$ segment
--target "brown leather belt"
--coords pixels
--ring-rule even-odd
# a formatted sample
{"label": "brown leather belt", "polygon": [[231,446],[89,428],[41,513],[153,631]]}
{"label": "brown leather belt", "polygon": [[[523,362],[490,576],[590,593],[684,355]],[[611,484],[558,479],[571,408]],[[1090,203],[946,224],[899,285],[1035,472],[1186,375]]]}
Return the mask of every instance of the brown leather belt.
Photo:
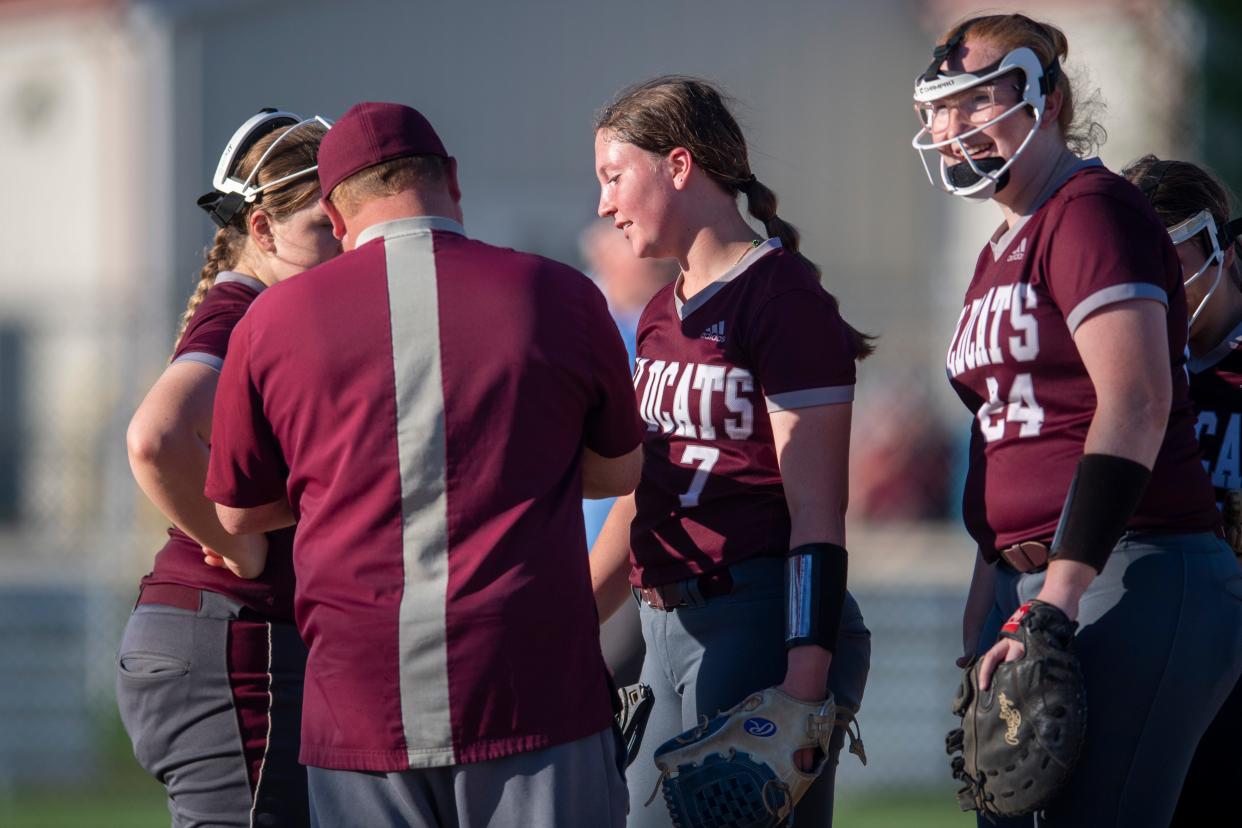
{"label": "brown leather belt", "polygon": [[733,580],[727,568],[718,571],[667,584],[650,587],[635,588],[634,592],[640,600],[655,609],[668,611],[685,606],[695,607],[703,606],[707,599],[730,594],[733,589]]}
{"label": "brown leather belt", "polygon": [[1011,567],[1021,573],[1033,573],[1045,570],[1049,559],[1049,549],[1044,543],[1033,541],[1026,541],[1011,546],[999,552],[1000,557]]}

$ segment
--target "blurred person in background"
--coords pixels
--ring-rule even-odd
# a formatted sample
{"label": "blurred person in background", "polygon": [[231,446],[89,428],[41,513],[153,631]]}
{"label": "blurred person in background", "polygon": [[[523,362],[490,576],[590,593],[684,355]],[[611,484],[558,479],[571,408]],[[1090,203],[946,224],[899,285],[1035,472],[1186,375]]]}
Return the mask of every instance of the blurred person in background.
{"label": "blurred person in background", "polygon": [[[625,602],[638,600],[646,651],[640,679],[653,688],[655,702],[638,756],[630,768],[630,826],[667,826],[670,818],[663,798],[645,805],[661,777],[652,757],[661,744],[769,686],[805,702],[833,697],[846,719],[860,704],[870,660],[870,634],[846,585],[845,510],[847,500],[849,435],[857,360],[872,351],[869,341],[841,318],[836,301],[821,285],[819,270],[799,253],[799,233],[777,215],[777,197],[751,173],[745,139],[719,91],[703,80],[676,76],[655,79],[624,91],[596,120],[595,156],[600,215],[609,218],[639,258],[675,258],[682,273],[649,302],[638,324],[635,392],[645,427],[643,475],[635,494],[618,498],[590,555],[601,620],[607,620]],[[798,824],[830,825],[836,764],[846,733],[837,726],[827,758],[799,750],[799,768],[820,774],[795,810]],[[738,195],[745,195],[749,214],[765,226],[760,239],[738,209]],[[790,572],[800,587],[785,591]]]}
{"label": "blurred person in background", "polygon": [[[622,234],[618,234],[610,221],[600,220],[585,228],[580,237],[580,250],[589,274],[604,293],[610,313],[620,332],[632,367],[635,357],[635,341],[639,316],[651,297],[676,277],[676,261],[637,257]],[[601,627],[601,644],[605,658],[618,684],[627,685],[637,682],[643,655],[642,639],[636,603],[626,601],[619,611]],[[593,545],[614,502],[613,498],[583,501],[588,549]]]}
{"label": "blurred person in background", "polygon": [[1004,618],[1015,626],[1036,601],[1054,606],[1079,625],[1074,643],[1084,674],[1088,708],[1085,746],[1067,785],[1037,821],[1046,826],[1167,826],[1196,744],[1242,671],[1242,598],[1236,561],[1222,537],[1211,486],[1199,460],[1185,369],[1187,311],[1178,258],[1158,218],[1136,189],[1086,155],[1093,142],[1093,126],[1076,119],[1074,91],[1062,67],[1069,45],[1060,29],[1016,14],[976,17],[949,28],[915,87],[914,102],[923,126],[913,140],[933,181],[956,196],[996,202],[1004,220],[981,252],[946,359],[951,383],[974,417],[970,469],[963,501],[964,520],[979,548],[963,622],[964,664],[980,655],[979,686],[986,690],[998,663],[1022,657],[1019,641],[997,635]]}
{"label": "blurred person in background", "polygon": [[[1198,411],[1197,434],[1225,524],[1227,537],[1236,555],[1242,552],[1242,350],[1242,269],[1238,258],[1242,219],[1231,219],[1228,189],[1213,175],[1195,164],[1146,155],[1121,171],[1149,200],[1167,229],[1180,259],[1190,318],[1189,341],[1190,396]],[[1242,756],[1237,748],[1242,736],[1242,685],[1239,681],[1201,739],[1184,782],[1171,826],[1182,828],[1214,824],[1235,808],[1235,786],[1242,777]]]}
{"label": "blurred person in background", "polygon": [[[136,411],[127,433],[130,462],[139,487],[173,524],[149,574],[143,578],[137,603],[125,629],[117,663],[117,695],[121,716],[141,766],[166,786],[173,826],[304,826],[308,824],[306,774],[298,759],[305,648],[293,623],[292,529],[234,537],[221,528],[213,503],[204,496],[215,390],[232,329],[262,291],[336,255],[341,250],[319,201],[316,156],[327,123],[267,109],[245,122],[234,134],[219,163],[213,191],[198,201],[219,227],[183,317],[171,361]],[[267,551],[267,566],[259,577],[245,581],[223,566],[223,559],[207,550],[233,555],[250,549]]]}
{"label": "blurred person in background", "polygon": [[[952,440],[936,410],[925,383],[909,375],[881,379],[872,385],[865,401],[857,406],[859,414],[852,438],[850,473],[850,512],[854,518],[875,522],[904,522],[941,520],[949,514],[953,488],[952,481],[953,451]],[[917,412],[908,418],[891,416],[894,411]]]}

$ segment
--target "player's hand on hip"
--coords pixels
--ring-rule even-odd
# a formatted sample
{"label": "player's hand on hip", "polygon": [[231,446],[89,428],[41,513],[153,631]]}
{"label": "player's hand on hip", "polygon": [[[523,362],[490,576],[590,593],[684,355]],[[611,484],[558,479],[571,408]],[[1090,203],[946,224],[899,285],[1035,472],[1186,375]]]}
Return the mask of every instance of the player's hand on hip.
{"label": "player's hand on hip", "polygon": [[268,550],[268,543],[266,535],[260,533],[235,536],[228,549],[215,549],[203,548],[205,564],[220,568],[226,568],[236,576],[246,579],[258,578],[265,569]]}

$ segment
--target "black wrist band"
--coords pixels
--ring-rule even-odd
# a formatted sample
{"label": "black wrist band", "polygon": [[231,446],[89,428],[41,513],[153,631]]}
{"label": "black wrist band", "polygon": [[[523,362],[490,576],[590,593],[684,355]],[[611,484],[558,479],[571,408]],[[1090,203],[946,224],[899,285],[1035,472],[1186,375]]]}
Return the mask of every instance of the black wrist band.
{"label": "black wrist band", "polygon": [[1050,553],[1053,559],[1080,561],[1100,572],[1141,500],[1151,475],[1150,469],[1133,460],[1105,454],[1084,454],[1080,460],[1070,485]]}
{"label": "black wrist band", "polygon": [[788,553],[785,564],[785,584],[786,610],[785,639],[786,649],[804,645],[816,645],[835,652],[845,598],[848,554],[844,547],[830,543],[813,543],[799,546]]}

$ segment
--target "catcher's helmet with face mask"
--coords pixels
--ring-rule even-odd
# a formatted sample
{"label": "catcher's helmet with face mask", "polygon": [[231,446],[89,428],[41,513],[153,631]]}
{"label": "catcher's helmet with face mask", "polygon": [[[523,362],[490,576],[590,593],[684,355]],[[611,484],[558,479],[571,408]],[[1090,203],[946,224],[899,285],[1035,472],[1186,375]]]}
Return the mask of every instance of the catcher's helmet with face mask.
{"label": "catcher's helmet with face mask", "polygon": [[[226,227],[238,213],[244,203],[253,203],[264,190],[316,172],[318,167],[313,165],[259,186],[255,184],[258,172],[276,147],[300,127],[317,123],[327,129],[332,122],[320,116],[304,119],[293,113],[264,108],[237,129],[223,151],[213,177],[213,190],[197,199],[197,205],[205,211],[220,228]],[[267,148],[244,180],[236,176],[236,168],[244,156],[258,141],[271,132],[285,127],[289,128]]]}
{"label": "catcher's helmet with face mask", "polygon": [[[947,71],[939,68],[964,41],[966,29],[962,29],[947,42],[935,48],[932,63],[915,81],[914,102],[921,119],[921,128],[912,140],[912,146],[918,153],[931,183],[953,194],[972,199],[988,199],[1007,184],[1010,168],[1026,148],[1039,129],[1044,117],[1047,96],[1055,87],[1060,75],[1059,60],[1055,59],[1045,68],[1031,49],[1023,47],[1011,51],[998,62],[974,72]],[[1020,71],[1025,82],[1019,87],[1022,96],[1019,101],[995,117],[958,135],[938,141],[931,139],[932,123],[937,103],[990,83],[1003,76]],[[965,141],[1028,107],[1035,117],[1029,132],[1011,158],[973,159]],[[954,144],[958,146],[965,160],[952,165],[939,150]],[[933,175],[926,155],[932,152],[939,154],[939,183]]]}
{"label": "catcher's helmet with face mask", "polygon": [[1242,218],[1232,221],[1218,228],[1210,210],[1204,209],[1194,215],[1168,229],[1172,242],[1177,246],[1198,238],[1206,238],[1205,248],[1210,252],[1203,264],[1195,273],[1184,279],[1184,285],[1188,288],[1206,274],[1213,264],[1215,265],[1215,276],[1211,286],[1204,295],[1190,317],[1188,324],[1192,327],[1221,282],[1223,272],[1225,253],[1242,229]]}

